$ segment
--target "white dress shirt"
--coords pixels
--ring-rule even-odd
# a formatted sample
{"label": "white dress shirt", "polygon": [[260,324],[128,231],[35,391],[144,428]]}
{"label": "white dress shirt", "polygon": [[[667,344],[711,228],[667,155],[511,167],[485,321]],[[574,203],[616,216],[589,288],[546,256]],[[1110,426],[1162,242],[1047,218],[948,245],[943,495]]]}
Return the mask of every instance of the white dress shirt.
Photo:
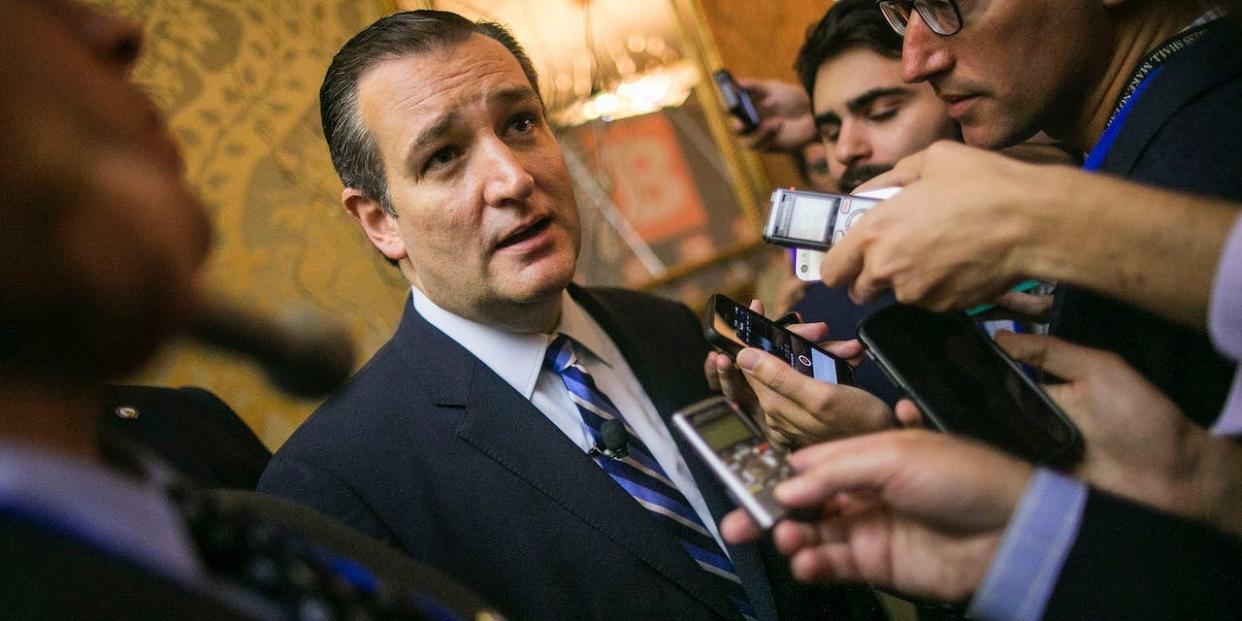
{"label": "white dress shirt", "polygon": [[645,444],[722,548],[726,550],[715,523],[697,486],[666,425],[625,360],[609,336],[566,292],[562,292],[562,311],[554,334],[514,334],[468,320],[440,308],[415,287],[412,291],[414,307],[422,317],[473,354],[531,403],[585,453],[593,446],[588,430],[561,377],[543,366],[544,353],[556,333],[563,333],[574,339],[574,348],[580,363],[594,379],[599,389],[611,399],[639,439]]}

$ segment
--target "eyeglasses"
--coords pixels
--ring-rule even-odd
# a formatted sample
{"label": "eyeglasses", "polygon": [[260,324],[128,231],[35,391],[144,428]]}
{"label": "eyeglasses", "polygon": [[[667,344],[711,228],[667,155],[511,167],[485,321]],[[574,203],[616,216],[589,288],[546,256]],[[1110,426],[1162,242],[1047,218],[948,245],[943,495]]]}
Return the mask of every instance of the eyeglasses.
{"label": "eyeglasses", "polygon": [[936,34],[946,36],[954,35],[962,29],[963,23],[957,3],[953,0],[878,0],[879,8],[889,24],[898,34],[904,36],[912,12],[916,10],[924,23]]}

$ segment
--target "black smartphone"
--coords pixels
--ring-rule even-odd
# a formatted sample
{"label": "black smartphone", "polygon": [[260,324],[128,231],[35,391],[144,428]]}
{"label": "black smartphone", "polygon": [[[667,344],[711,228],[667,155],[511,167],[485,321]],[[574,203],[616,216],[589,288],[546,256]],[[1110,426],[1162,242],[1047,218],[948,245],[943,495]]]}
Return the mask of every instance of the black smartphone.
{"label": "black smartphone", "polygon": [[713,72],[713,78],[729,112],[743,123],[745,133],[753,132],[760,126],[761,118],[748,93],[739,86],[729,71],[722,68]]}
{"label": "black smartphone", "polygon": [[784,360],[802,374],[827,382],[850,385],[854,384],[853,370],[848,362],[833,355],[806,339],[790,331],[722,294],[713,294],[709,300],[704,325],[705,336],[712,345],[732,358],[745,347],[759,348]]}
{"label": "black smartphone", "polygon": [[882,200],[873,198],[798,190],[776,189],[771,196],[771,207],[763,235],[766,242],[782,246],[826,251],[844,236],[850,227]]}
{"label": "black smartphone", "polygon": [[973,438],[1030,461],[1058,465],[1072,463],[1080,454],[1080,436],[1076,426],[1044,391],[964,312],[939,313],[896,303],[869,316],[859,323],[858,338],[885,373],[919,406],[930,425],[948,433]]}

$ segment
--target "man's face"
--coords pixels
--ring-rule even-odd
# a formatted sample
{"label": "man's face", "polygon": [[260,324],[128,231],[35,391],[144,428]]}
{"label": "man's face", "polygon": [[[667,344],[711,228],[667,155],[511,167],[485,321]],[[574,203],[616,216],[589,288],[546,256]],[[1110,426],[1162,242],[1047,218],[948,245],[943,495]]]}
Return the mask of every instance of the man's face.
{"label": "man's face", "polygon": [[[0,221],[0,245],[6,253],[0,271],[0,316],[17,323],[31,342],[48,342],[44,357],[74,371],[105,375],[127,369],[144,359],[166,334],[184,324],[194,307],[197,274],[208,245],[207,217],[181,178],[181,160],[152,102],[128,82],[127,73],[140,48],[141,32],[129,24],[67,0],[11,0],[0,4],[0,83],[11,85],[0,93]],[[75,360],[87,366],[72,369]]]}
{"label": "man's face", "polygon": [[940,139],[957,138],[957,127],[948,116],[944,105],[926,85],[907,85],[901,79],[901,61],[888,58],[864,47],[858,47],[846,51],[822,64],[818,69],[813,91],[813,111],[822,140],[827,150],[830,172],[838,181],[841,191],[848,193],[863,182],[891,168],[898,160],[921,150]]}
{"label": "man's face", "polygon": [[384,61],[367,72],[358,85],[360,117],[374,137],[384,163],[389,194],[397,218],[388,217],[398,239],[378,247],[388,257],[397,260],[409,257],[416,275],[414,283],[438,305],[467,318],[480,318],[507,306],[540,302],[559,295],[574,274],[579,244],[579,222],[568,171],[537,96],[514,56],[497,41],[475,34],[465,42],[447,49]]}
{"label": "man's face", "polygon": [[1101,75],[1114,48],[1102,3],[1084,0],[958,0],[964,26],[960,32],[949,37],[934,34],[918,16],[911,16],[904,39],[903,56],[904,78],[910,82],[927,81],[947,104],[949,114],[961,124],[965,142],[979,147],[998,148],[1019,143],[1043,128],[1061,135],[1064,125],[1083,113],[1083,99]]}
{"label": "man's face", "polygon": [[803,146],[800,151],[806,170],[805,177],[814,190],[825,192],[836,192],[838,188],[836,179],[832,174],[828,160],[827,150],[821,141],[812,141]]}

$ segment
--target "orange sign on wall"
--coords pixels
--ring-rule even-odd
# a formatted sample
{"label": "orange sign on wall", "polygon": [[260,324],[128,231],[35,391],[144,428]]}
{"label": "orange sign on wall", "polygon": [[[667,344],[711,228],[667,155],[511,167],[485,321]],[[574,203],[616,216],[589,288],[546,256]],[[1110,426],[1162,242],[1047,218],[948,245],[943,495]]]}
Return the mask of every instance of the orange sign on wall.
{"label": "orange sign on wall", "polygon": [[583,134],[584,145],[602,159],[611,183],[613,200],[627,220],[647,243],[656,244],[705,226],[708,216],[699,196],[687,162],[670,121],[662,114],[650,114],[609,123],[598,135],[603,148],[602,152],[595,148],[597,134],[588,131]]}

